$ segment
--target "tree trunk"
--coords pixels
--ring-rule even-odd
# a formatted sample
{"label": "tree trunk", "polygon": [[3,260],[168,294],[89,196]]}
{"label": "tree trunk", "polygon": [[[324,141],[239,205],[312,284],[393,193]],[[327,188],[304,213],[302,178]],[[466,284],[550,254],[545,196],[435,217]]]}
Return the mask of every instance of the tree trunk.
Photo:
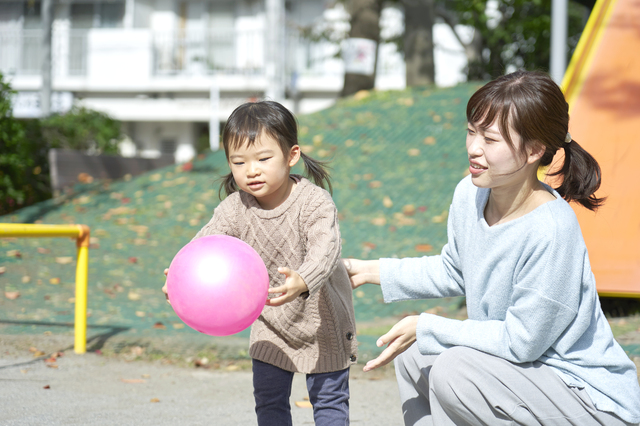
{"label": "tree trunk", "polygon": [[[379,42],[380,34],[380,26],[379,22],[382,8],[382,0],[350,0],[348,4],[348,9],[351,16],[350,22],[351,26],[349,36],[349,38],[360,38],[372,40],[376,43],[376,63],[377,61],[377,46]],[[361,90],[369,90],[374,88],[376,74],[374,65],[373,75],[357,74],[345,72],[344,85],[340,95],[342,97],[349,96]]]}
{"label": "tree trunk", "polygon": [[434,48],[433,37],[433,29],[435,13],[433,0],[403,0],[405,25],[404,42],[404,46],[406,73],[406,82],[407,86],[411,86],[430,85],[435,83]]}

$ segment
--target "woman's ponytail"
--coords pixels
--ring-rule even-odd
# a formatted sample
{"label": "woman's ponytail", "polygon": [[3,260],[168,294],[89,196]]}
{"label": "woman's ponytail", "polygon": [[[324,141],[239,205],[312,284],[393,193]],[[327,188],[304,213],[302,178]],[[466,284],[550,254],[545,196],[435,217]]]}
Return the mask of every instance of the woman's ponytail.
{"label": "woman's ponytail", "polygon": [[585,150],[576,142],[576,141],[572,140],[564,145],[564,163],[561,169],[549,174],[549,176],[562,176],[562,182],[560,186],[555,188],[562,197],[569,202],[574,201],[580,204],[591,211],[596,211],[598,207],[602,206],[607,197],[598,197],[594,194],[600,187],[602,174],[598,161]]}

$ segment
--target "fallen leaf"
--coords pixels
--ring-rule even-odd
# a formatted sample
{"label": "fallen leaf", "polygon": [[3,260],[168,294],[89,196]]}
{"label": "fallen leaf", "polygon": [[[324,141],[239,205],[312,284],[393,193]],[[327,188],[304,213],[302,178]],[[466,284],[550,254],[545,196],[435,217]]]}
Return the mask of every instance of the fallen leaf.
{"label": "fallen leaf", "polygon": [[433,250],[433,248],[431,245],[427,244],[419,244],[415,246],[415,250],[419,252],[429,252]]}
{"label": "fallen leaf", "polygon": [[166,326],[161,322],[156,322],[153,326],[154,329],[166,329]]}
{"label": "fallen leaf", "polygon": [[51,364],[46,364],[47,367],[57,369],[58,367],[58,365],[54,363],[49,363]]}
{"label": "fallen leaf", "polygon": [[303,408],[313,408],[312,404],[308,401],[296,401],[295,403],[296,407]]}
{"label": "fallen leaf", "polygon": [[435,137],[431,136],[429,136],[424,139],[424,144],[429,145],[433,145],[437,142],[436,141]]}
{"label": "fallen leaf", "polygon": [[393,203],[389,196],[385,196],[383,199],[383,205],[388,208],[392,207],[393,205]]}
{"label": "fallen leaf", "polygon": [[2,266],[1,268],[0,266],[0,274],[2,274],[6,272],[6,267]]}
{"label": "fallen leaf", "polygon": [[42,357],[42,356],[46,355],[45,352],[37,350],[34,352],[33,353],[33,357],[37,358],[38,357]]}
{"label": "fallen leaf", "polygon": [[414,205],[410,204],[403,206],[402,211],[402,213],[406,216],[411,216],[415,214],[416,209]]}
{"label": "fallen leaf", "polygon": [[22,280],[22,283],[29,283],[31,279],[30,276],[23,276],[21,280]]}
{"label": "fallen leaf", "polygon": [[415,148],[411,148],[413,149],[409,149],[407,152],[409,156],[419,156],[420,154],[420,150]]}
{"label": "fallen leaf", "polygon": [[121,379],[122,382],[127,383],[135,384],[146,383],[146,380],[144,379]]}
{"label": "fallen leaf", "polygon": [[365,248],[371,250],[376,248],[376,244],[369,242],[364,242],[363,245]]}
{"label": "fallen leaf", "polygon": [[145,317],[146,313],[143,311],[136,311],[135,314],[138,317]]}
{"label": "fallen leaf", "polygon": [[368,185],[369,187],[374,189],[376,188],[380,188],[382,186],[382,182],[380,181],[370,181]]}
{"label": "fallen leaf", "polygon": [[46,385],[42,387],[44,388],[42,389],[50,389],[50,385]]}
{"label": "fallen leaf", "polygon": [[128,299],[134,301],[139,300],[141,297],[141,295],[133,291],[130,291],[128,294]]}
{"label": "fallen leaf", "polygon": [[184,328],[184,324],[180,323],[173,323],[172,325],[174,329],[182,329]]}
{"label": "fallen leaf", "polygon": [[158,403],[161,401],[157,398],[153,398],[149,401],[152,403]]}
{"label": "fallen leaf", "polygon": [[49,280],[50,284],[55,285],[61,284],[60,283],[60,278],[52,278]]}
{"label": "fallen leaf", "polygon": [[354,100],[361,100],[366,98],[370,95],[369,91],[365,90],[360,90],[353,95]]}
{"label": "fallen leaf", "polygon": [[20,292],[18,291],[5,291],[5,297],[10,300],[14,300],[20,297]]}
{"label": "fallen leaf", "polygon": [[6,252],[6,255],[9,257],[14,257],[21,258],[22,256],[21,252],[18,250],[10,250]]}
{"label": "fallen leaf", "polygon": [[128,259],[129,263],[133,263],[134,264],[138,262],[138,258],[136,257],[129,257]]}
{"label": "fallen leaf", "polygon": [[371,222],[373,225],[380,226],[384,226],[386,223],[386,218],[384,217],[379,217],[371,220]]}
{"label": "fallen leaf", "polygon": [[55,259],[56,263],[61,264],[69,264],[73,262],[73,257],[67,256],[63,257],[56,257]]}
{"label": "fallen leaf", "polygon": [[205,357],[202,358],[194,360],[194,366],[197,367],[204,367],[209,363],[209,359]]}
{"label": "fallen leaf", "polygon": [[150,374],[142,374],[141,377],[145,379],[146,379],[150,378]]}

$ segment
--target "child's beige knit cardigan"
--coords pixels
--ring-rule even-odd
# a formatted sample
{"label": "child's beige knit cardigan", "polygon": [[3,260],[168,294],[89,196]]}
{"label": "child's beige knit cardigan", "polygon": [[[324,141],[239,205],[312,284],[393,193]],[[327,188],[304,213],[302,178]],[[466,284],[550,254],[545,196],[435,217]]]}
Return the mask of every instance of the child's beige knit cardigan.
{"label": "child's beige knit cardigan", "polygon": [[261,316],[253,323],[250,340],[250,357],[290,371],[308,373],[319,373],[343,370],[356,361],[357,347],[352,291],[346,270],[340,260],[341,244],[336,208],[329,193],[300,176],[294,176],[299,183],[285,202],[273,210],[263,210],[254,197],[241,191],[231,194],[215,209],[212,219],[198,233],[195,238],[216,234],[224,234],[239,238],[252,246],[261,256],[268,270],[271,288],[283,285],[285,276],[277,271],[278,267],[287,267],[298,272],[308,286],[309,293],[279,307],[265,306]]}

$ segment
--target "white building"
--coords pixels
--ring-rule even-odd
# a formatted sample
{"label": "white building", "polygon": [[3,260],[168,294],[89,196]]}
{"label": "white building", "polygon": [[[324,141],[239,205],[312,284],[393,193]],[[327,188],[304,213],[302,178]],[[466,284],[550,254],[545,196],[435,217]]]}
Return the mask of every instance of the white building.
{"label": "white building", "polygon": [[[227,118],[236,106],[250,99],[267,97],[282,102],[296,113],[307,113],[331,106],[343,86],[344,62],[335,56],[339,45],[327,41],[313,42],[299,35],[298,27],[312,24],[331,25],[337,31],[348,32],[348,17],[341,5],[324,0],[55,0],[54,5],[52,52],[52,109],[66,110],[74,103],[107,113],[122,122],[129,141],[123,145],[124,154],[154,156],[163,153],[174,153],[178,162],[187,161],[194,156],[198,141],[207,143],[210,123],[213,129]],[[33,0],[0,0],[0,70],[18,93],[14,103],[14,116],[33,117],[40,115],[38,103],[41,84],[41,35],[40,2]],[[405,88],[404,63],[394,45],[381,45],[378,60],[376,88]],[[451,49],[460,50],[455,44],[436,51],[437,79],[442,86],[462,81],[463,54],[438,61],[438,55],[450,55]],[[381,21],[386,31],[402,30],[402,13],[396,9],[386,9]],[[442,28],[435,28],[435,36],[443,32]]]}

